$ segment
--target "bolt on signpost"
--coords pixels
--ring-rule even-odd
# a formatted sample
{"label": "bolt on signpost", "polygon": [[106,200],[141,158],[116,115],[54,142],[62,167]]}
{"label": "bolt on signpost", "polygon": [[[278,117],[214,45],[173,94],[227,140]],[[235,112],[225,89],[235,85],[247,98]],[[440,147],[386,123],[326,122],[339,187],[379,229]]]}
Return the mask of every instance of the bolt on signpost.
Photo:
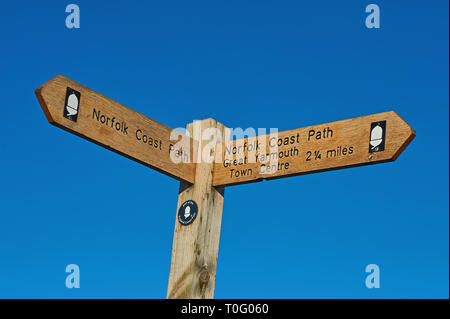
{"label": "bolt on signpost", "polygon": [[185,135],[130,109],[60,74],[39,87],[35,93],[49,122],[54,125],[172,177],[180,181],[167,298],[213,298],[214,294],[217,261],[225,186],[247,183],[351,167],[394,161],[415,137],[415,131],[394,112],[387,112],[265,135],[229,141],[225,137],[230,135],[229,129],[211,118],[187,124]]}

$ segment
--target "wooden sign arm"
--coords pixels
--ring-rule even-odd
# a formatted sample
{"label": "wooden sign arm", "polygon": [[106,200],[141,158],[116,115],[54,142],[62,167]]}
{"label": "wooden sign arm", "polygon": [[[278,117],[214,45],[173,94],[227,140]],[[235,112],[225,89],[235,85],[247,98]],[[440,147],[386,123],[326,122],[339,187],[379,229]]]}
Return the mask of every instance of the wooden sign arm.
{"label": "wooden sign arm", "polygon": [[[303,128],[280,132],[276,135],[265,135],[222,143],[217,146],[216,157],[214,167],[213,186],[228,186],[299,175],[387,162],[396,160],[403,151],[415,137],[416,133],[397,113],[390,111],[346,120],[311,126]],[[382,134],[378,140],[375,135],[378,131]],[[379,142],[383,143],[378,146],[372,146]]]}
{"label": "wooden sign arm", "polygon": [[[167,126],[145,116],[62,75],[58,75],[35,90],[36,95],[47,119],[51,124],[90,141],[96,144],[181,181],[192,184],[194,181],[196,164],[192,160],[196,154],[197,142],[190,137]],[[177,148],[180,144],[182,148]]]}

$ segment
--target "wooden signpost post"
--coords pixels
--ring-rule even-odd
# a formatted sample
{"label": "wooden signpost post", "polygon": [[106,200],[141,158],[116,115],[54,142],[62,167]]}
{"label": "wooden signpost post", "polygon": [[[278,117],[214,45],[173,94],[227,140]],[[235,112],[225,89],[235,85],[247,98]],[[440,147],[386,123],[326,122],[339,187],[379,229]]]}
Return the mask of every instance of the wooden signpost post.
{"label": "wooden signpost post", "polygon": [[[415,131],[393,111],[265,135],[229,141],[226,137],[230,135],[229,130],[212,118],[188,124],[185,135],[124,106],[64,76],[57,76],[36,89],[36,95],[48,120],[52,124],[170,176],[180,181],[167,298],[213,298],[225,186],[233,185],[337,169],[394,161],[415,137]],[[211,135],[211,128],[216,134]]]}

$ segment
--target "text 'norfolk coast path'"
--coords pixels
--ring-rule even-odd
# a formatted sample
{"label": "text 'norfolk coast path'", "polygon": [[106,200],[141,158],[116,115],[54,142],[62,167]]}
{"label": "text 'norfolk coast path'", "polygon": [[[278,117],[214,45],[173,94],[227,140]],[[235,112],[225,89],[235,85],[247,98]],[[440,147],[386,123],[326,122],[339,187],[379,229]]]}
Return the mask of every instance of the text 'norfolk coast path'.
{"label": "text 'norfolk coast path'", "polygon": [[221,157],[215,161],[213,179],[213,186],[225,186],[310,173],[394,161],[415,137],[415,131],[399,116],[394,111],[382,113],[280,132],[276,135],[266,135],[217,144],[216,155]]}

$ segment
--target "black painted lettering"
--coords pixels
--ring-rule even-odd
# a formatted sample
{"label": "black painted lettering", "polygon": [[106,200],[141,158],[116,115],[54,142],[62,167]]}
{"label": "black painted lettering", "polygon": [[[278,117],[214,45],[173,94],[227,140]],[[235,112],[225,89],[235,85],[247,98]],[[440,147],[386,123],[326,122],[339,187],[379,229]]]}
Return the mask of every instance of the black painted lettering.
{"label": "black painted lettering", "polygon": [[328,150],[327,153],[327,158],[331,158],[336,156],[336,150]]}
{"label": "black painted lettering", "polygon": [[95,108],[93,108],[92,118],[94,119],[94,115],[97,121],[99,121],[100,110],[97,114],[97,112]]}

